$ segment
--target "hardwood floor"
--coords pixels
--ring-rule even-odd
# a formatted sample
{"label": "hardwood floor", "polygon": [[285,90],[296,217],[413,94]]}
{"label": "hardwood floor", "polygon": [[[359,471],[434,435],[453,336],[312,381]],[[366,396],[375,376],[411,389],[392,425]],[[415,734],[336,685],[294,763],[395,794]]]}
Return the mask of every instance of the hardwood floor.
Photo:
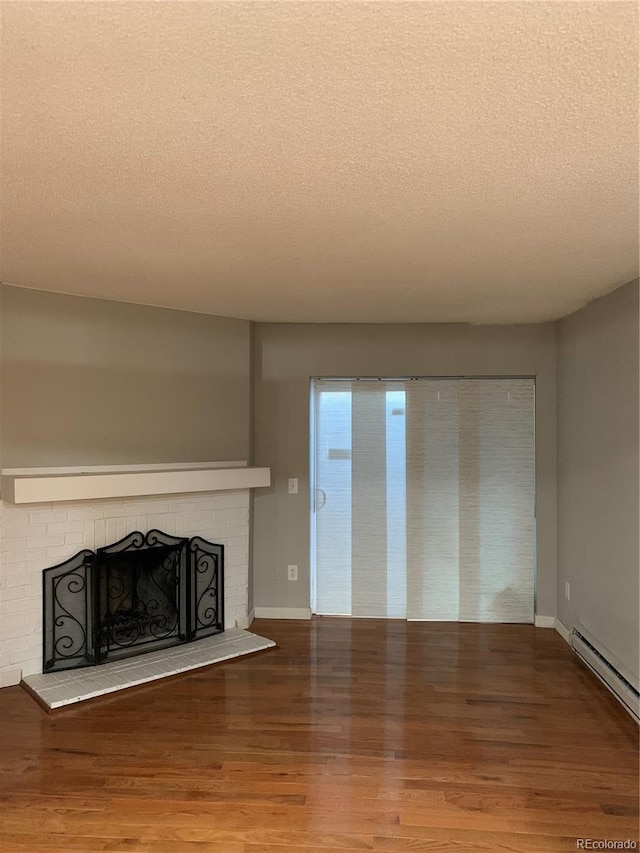
{"label": "hardwood floor", "polygon": [[276,640],[280,648],[47,714],[19,687],[0,690],[0,849],[2,853],[92,851],[256,853],[398,851],[575,851],[576,838],[638,840],[638,729],[630,717],[578,661],[554,630],[525,627],[319,619],[309,622],[255,621],[251,630]]}

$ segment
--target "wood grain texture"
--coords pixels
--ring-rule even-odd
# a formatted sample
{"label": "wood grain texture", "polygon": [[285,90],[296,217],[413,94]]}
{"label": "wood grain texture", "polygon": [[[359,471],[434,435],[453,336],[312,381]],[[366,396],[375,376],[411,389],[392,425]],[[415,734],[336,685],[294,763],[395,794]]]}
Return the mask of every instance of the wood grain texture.
{"label": "wood grain texture", "polygon": [[252,629],[277,641],[280,648],[47,714],[19,687],[0,690],[0,849],[4,852],[134,851],[138,853],[328,853],[433,851],[533,853],[576,850],[576,837],[638,840],[638,729],[630,717],[583,666],[554,631],[521,625],[486,625],[316,618],[309,622],[255,621]]}

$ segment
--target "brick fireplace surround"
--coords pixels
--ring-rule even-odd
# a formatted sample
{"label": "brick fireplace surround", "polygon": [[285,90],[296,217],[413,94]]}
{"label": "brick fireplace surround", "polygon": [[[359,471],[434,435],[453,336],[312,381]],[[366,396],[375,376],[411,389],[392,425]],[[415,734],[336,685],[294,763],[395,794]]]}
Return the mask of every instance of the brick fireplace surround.
{"label": "brick fireplace surround", "polygon": [[188,537],[199,535],[210,541],[223,544],[225,548],[225,628],[235,627],[246,628],[249,624],[248,601],[249,508],[250,489],[239,489],[213,492],[135,497],[124,497],[49,503],[19,504],[0,500],[0,687],[18,684],[22,676],[42,673],[42,570],[67,559],[83,548],[94,550],[115,542],[132,531],[156,528],[172,535]]}

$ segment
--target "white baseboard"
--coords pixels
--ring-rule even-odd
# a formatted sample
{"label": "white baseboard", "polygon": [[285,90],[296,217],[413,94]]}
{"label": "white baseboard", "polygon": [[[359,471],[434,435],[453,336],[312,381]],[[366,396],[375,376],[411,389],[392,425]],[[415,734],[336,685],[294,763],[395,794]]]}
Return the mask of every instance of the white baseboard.
{"label": "white baseboard", "polygon": [[556,630],[565,641],[571,646],[571,633],[570,629],[565,626],[559,619],[556,619],[556,623],[555,626]]}
{"label": "white baseboard", "polygon": [[7,670],[0,673],[0,688],[19,685],[22,678],[22,670],[18,668],[19,669]]}
{"label": "white baseboard", "polygon": [[534,623],[535,627],[542,628],[556,628],[556,618],[552,616],[536,615]]}
{"label": "white baseboard", "polygon": [[571,645],[570,629],[569,629],[556,617],[537,615],[535,617],[535,626],[542,628],[554,628],[567,643]]}
{"label": "white baseboard", "polygon": [[256,619],[301,619],[308,620],[312,617],[310,608],[300,608],[260,607],[256,606],[253,611]]}

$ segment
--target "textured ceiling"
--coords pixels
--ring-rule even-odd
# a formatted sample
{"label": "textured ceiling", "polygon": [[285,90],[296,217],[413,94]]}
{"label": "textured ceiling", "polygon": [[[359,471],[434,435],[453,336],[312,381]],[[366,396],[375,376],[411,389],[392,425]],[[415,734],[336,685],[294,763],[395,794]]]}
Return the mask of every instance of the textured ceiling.
{"label": "textured ceiling", "polygon": [[21,2],[2,2],[2,102],[3,282],[17,285],[266,321],[522,322],[557,318],[638,275],[638,5],[634,2],[166,2]]}

